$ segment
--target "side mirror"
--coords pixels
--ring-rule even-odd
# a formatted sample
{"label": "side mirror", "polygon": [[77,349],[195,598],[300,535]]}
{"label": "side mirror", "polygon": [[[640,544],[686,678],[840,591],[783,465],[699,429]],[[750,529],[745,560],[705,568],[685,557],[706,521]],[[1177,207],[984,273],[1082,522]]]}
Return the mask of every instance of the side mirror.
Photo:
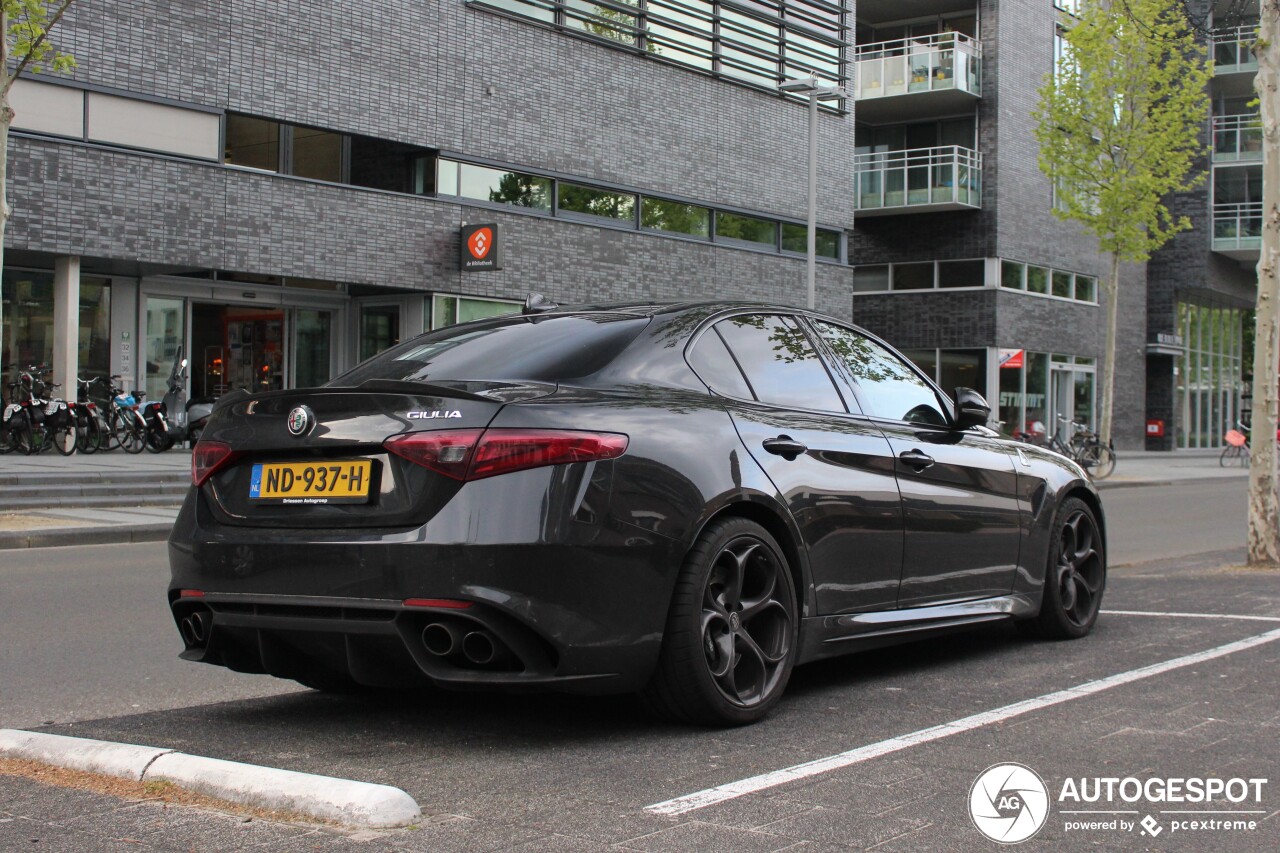
{"label": "side mirror", "polygon": [[954,394],[957,412],[955,426],[958,431],[976,426],[984,426],[989,422],[991,411],[990,406],[982,396],[975,390],[964,387],[956,387]]}

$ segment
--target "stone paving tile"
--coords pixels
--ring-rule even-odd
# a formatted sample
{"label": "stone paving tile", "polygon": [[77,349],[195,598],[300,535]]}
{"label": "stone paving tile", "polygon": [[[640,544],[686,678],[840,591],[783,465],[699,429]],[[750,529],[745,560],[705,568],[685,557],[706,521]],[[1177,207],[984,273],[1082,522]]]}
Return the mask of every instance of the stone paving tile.
{"label": "stone paving tile", "polygon": [[800,838],[789,838],[776,834],[725,827],[694,820],[656,833],[627,840],[622,846],[652,853],[704,853],[711,850],[728,850],[737,853],[749,853],[780,850],[795,844]]}
{"label": "stone paving tile", "polygon": [[818,806],[808,811],[782,819],[763,827],[764,831],[801,840],[809,840],[866,847],[906,835],[918,833],[931,825],[932,821],[913,814],[894,813],[873,817],[850,816],[846,809]]}

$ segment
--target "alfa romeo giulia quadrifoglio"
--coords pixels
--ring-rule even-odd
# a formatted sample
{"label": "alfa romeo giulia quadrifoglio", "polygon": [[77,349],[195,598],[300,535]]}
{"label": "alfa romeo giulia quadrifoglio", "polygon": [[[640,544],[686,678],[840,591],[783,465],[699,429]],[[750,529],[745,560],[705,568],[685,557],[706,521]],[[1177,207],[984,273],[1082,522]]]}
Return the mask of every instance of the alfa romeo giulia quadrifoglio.
{"label": "alfa romeo giulia quadrifoglio", "polygon": [[795,665],[986,623],[1008,620],[1041,637],[1072,638],[1088,634],[1097,619],[1106,576],[1104,516],[1098,495],[1079,466],[1050,451],[1006,439],[987,427],[991,410],[977,391],[957,387],[950,396],[884,341],[846,322],[790,307],[735,303],[560,307],[534,295],[521,313],[442,328],[394,346],[318,388],[227,395],[220,401],[192,455],[193,482],[168,543],[173,577],[168,600],[189,660],[290,679],[321,690],[432,686],[635,693],[658,714],[694,723],[730,725],[757,721],[779,701]]}

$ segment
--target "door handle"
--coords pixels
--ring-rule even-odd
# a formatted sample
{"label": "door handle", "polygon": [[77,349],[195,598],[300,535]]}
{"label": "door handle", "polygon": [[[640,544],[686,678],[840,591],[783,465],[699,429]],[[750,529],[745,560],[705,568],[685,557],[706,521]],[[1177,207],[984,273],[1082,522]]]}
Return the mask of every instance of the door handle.
{"label": "door handle", "polygon": [[808,451],[808,447],[804,443],[797,441],[786,435],[781,435],[777,437],[764,440],[762,444],[765,450],[770,453],[781,456],[789,461]]}
{"label": "door handle", "polygon": [[924,453],[918,449],[914,449],[901,453],[898,458],[907,465],[919,472],[931,467],[935,461],[932,457]]}

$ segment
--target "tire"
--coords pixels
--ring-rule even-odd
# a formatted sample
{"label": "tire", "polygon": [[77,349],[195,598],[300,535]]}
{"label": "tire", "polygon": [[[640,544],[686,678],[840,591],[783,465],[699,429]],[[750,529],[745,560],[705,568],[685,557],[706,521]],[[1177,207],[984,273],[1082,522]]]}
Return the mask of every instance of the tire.
{"label": "tire", "polygon": [[1113,473],[1116,463],[1114,451],[1108,446],[1095,441],[1084,446],[1081,450],[1079,457],[1080,464],[1088,471],[1093,479],[1103,479]]}
{"label": "tire", "polygon": [[771,710],[783,694],[797,656],[799,619],[794,587],[787,561],[773,537],[762,527],[744,518],[730,518],[715,522],[705,529],[687,556],[675,586],[656,671],[640,697],[651,711],[667,719],[704,725],[735,726],[757,722]]}
{"label": "tire", "polygon": [[162,432],[158,429],[153,429],[149,428],[146,433],[146,449],[151,452],[156,453],[161,453],[170,449],[174,443],[174,439],[167,431]]}
{"label": "tire", "polygon": [[1053,537],[1050,544],[1040,610],[1036,618],[1020,624],[1021,629],[1032,635],[1050,639],[1075,639],[1088,635],[1096,622],[1106,585],[1106,560],[1100,529],[1092,509],[1082,500],[1073,497],[1065,500],[1058,509],[1053,522]]}
{"label": "tire", "polygon": [[86,454],[96,453],[101,448],[103,441],[103,432],[101,424],[97,417],[91,414],[86,417],[83,424],[78,430],[78,440],[77,447],[80,452]]}
{"label": "tire", "polygon": [[124,410],[115,425],[115,440],[127,453],[134,454],[142,453],[146,445],[146,430],[137,414],[129,410]]}
{"label": "tire", "polygon": [[53,447],[60,455],[69,456],[76,452],[78,440],[77,431],[73,423],[51,429],[49,433],[49,440]]}

